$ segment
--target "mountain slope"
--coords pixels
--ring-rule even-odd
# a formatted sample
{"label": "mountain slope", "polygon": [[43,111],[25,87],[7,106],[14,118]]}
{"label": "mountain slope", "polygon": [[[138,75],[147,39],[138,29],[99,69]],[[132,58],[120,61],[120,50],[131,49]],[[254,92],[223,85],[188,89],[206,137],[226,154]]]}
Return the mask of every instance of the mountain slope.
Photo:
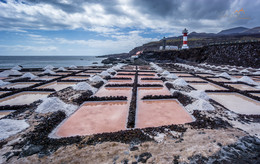
{"label": "mountain slope", "polygon": [[228,35],[232,34],[243,33],[245,31],[250,30],[248,28],[242,27],[236,27],[234,28],[223,30],[216,34],[221,35]]}

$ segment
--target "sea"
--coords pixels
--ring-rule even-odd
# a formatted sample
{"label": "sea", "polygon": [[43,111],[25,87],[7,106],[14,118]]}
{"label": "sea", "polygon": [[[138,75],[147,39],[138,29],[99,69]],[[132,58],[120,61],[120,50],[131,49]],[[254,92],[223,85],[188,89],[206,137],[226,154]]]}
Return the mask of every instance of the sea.
{"label": "sea", "polygon": [[[22,68],[42,68],[48,65],[51,65],[55,67],[67,67],[72,65],[79,66],[88,66],[97,65],[95,66],[104,65],[100,62],[105,58],[98,58],[94,56],[0,56],[0,69],[4,69],[11,68],[17,65],[20,65],[24,67]],[[93,64],[93,62],[97,62],[97,64]]]}

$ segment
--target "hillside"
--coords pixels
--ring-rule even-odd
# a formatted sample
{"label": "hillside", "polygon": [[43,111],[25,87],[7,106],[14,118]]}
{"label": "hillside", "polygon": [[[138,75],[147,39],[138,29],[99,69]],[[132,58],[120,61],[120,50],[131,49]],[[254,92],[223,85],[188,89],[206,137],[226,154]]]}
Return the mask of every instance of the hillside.
{"label": "hillside", "polygon": [[143,54],[142,58],[148,61],[165,62],[163,61],[172,62],[194,62],[198,63],[205,62],[215,64],[222,64],[242,66],[247,67],[251,67],[260,68],[260,42],[256,42],[254,43],[241,43],[222,45],[218,45],[206,46],[199,48],[192,48],[178,51],[174,50],[162,51],[148,51]]}

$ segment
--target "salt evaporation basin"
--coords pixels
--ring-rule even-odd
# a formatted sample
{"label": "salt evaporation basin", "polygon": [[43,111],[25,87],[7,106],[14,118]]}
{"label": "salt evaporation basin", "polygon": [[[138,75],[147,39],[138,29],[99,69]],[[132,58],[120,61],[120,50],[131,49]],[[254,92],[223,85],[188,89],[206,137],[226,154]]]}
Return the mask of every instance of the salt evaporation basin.
{"label": "salt evaporation basin", "polygon": [[108,80],[108,84],[126,84],[133,83],[133,79],[132,81],[133,77],[131,80],[123,80],[117,79],[119,80],[111,79],[113,80]]}
{"label": "salt evaporation basin", "polygon": [[74,82],[53,82],[39,87],[37,88],[46,88],[55,89],[57,91],[61,90],[68,87],[77,84]]}
{"label": "salt evaporation basin", "polygon": [[218,78],[220,77],[216,78],[208,78],[206,79],[212,80],[218,82],[229,82],[231,81],[224,78]]}
{"label": "salt evaporation basin", "polygon": [[220,86],[210,83],[190,83],[188,84],[197,90],[228,90]]}
{"label": "salt evaporation basin", "polygon": [[102,88],[98,90],[98,92],[94,95],[99,97],[108,96],[124,96],[128,97],[129,100],[130,98],[132,93],[132,89],[130,86],[129,88],[125,87],[105,87],[103,86]]}
{"label": "salt evaporation basin", "polygon": [[5,97],[7,98],[0,99],[0,106],[9,105],[23,105],[30,104],[37,100],[47,97],[47,96],[52,93],[50,92],[22,92],[11,96]]}
{"label": "salt evaporation basin", "polygon": [[159,126],[175,124],[183,124],[194,121],[193,120],[193,119],[190,115],[178,101],[176,100],[170,99],[172,100],[142,100],[138,101],[137,117],[136,122],[136,128],[156,127]]}
{"label": "salt evaporation basin", "polygon": [[177,76],[189,76],[193,77],[193,75],[188,73],[172,73],[175,74]]}
{"label": "salt evaporation basin", "polygon": [[198,73],[196,74],[203,77],[212,76],[214,75],[210,74],[203,74]]}
{"label": "salt evaporation basin", "polygon": [[56,131],[55,135],[59,137],[66,137],[80,135],[88,135],[107,132],[114,132],[122,130],[126,130],[127,117],[128,113],[129,104],[125,101],[115,101],[111,102],[88,102],[83,105],[73,114],[66,120],[61,125]]}
{"label": "salt evaporation basin", "polygon": [[0,110],[0,118],[2,118],[7,115],[8,115],[16,110]]}
{"label": "salt evaporation basin", "polygon": [[149,74],[156,75],[156,73],[154,72],[138,72],[138,74]]}
{"label": "salt evaporation basin", "polygon": [[63,79],[64,80],[86,80],[90,77],[85,76],[87,77],[79,76],[70,76]]}
{"label": "salt evaporation basin", "polygon": [[98,73],[92,73],[82,72],[75,75],[94,75]]}
{"label": "salt evaporation basin", "polygon": [[255,96],[260,97],[260,93],[250,93],[250,94]]}
{"label": "salt evaporation basin", "polygon": [[139,77],[138,82],[140,84],[159,84],[163,85],[163,81],[161,80],[142,80],[140,79],[144,77]]}
{"label": "salt evaporation basin", "polygon": [[170,91],[165,87],[139,87],[137,92],[137,96],[139,100],[145,96],[148,95],[171,95]]}
{"label": "salt evaporation basin", "polygon": [[197,77],[180,77],[186,81],[200,81],[204,82],[206,81],[202,79]]}
{"label": "salt evaporation basin", "polygon": [[240,114],[244,114],[248,115],[255,114],[259,115],[260,113],[260,102],[257,101],[249,98],[245,96],[241,95],[237,93],[207,93],[211,98],[224,106],[228,109],[235,112]]}
{"label": "salt evaporation basin", "polygon": [[0,91],[0,95],[10,92],[8,91]]}
{"label": "salt evaporation basin", "polygon": [[40,76],[42,77],[38,77],[33,80],[46,80],[46,81],[54,79],[59,77],[61,76]]}
{"label": "salt evaporation basin", "polygon": [[14,83],[3,86],[0,88],[16,88],[17,89],[29,87],[35,84],[38,84],[35,82],[16,82],[18,83]]}
{"label": "salt evaporation basin", "polygon": [[240,90],[259,90],[255,88],[244,84],[228,84],[228,85]]}

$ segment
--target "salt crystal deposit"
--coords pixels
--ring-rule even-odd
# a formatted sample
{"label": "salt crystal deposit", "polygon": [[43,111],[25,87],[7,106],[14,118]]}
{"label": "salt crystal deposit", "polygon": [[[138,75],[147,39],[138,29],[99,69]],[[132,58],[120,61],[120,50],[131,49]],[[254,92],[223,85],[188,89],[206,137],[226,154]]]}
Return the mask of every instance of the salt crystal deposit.
{"label": "salt crystal deposit", "polygon": [[92,87],[92,86],[85,82],[80,82],[73,86],[73,89],[78,90],[86,90],[84,91],[88,90],[92,91],[93,95],[95,92],[96,94],[97,88]]}
{"label": "salt crystal deposit", "polygon": [[46,113],[60,111],[64,111],[66,114],[68,116],[74,112],[78,107],[78,106],[73,105],[64,103],[64,102],[59,99],[60,98],[54,97],[51,97],[44,99],[42,103],[39,105],[35,111],[39,113]]}
{"label": "salt crystal deposit", "polygon": [[6,139],[7,138],[20,132],[25,129],[29,127],[29,124],[24,120],[19,120],[5,119],[1,119],[0,122],[0,140]]}
{"label": "salt crystal deposit", "polygon": [[29,72],[25,73],[22,77],[23,78],[30,78],[31,80],[37,78],[39,76],[36,76],[33,74]]}

